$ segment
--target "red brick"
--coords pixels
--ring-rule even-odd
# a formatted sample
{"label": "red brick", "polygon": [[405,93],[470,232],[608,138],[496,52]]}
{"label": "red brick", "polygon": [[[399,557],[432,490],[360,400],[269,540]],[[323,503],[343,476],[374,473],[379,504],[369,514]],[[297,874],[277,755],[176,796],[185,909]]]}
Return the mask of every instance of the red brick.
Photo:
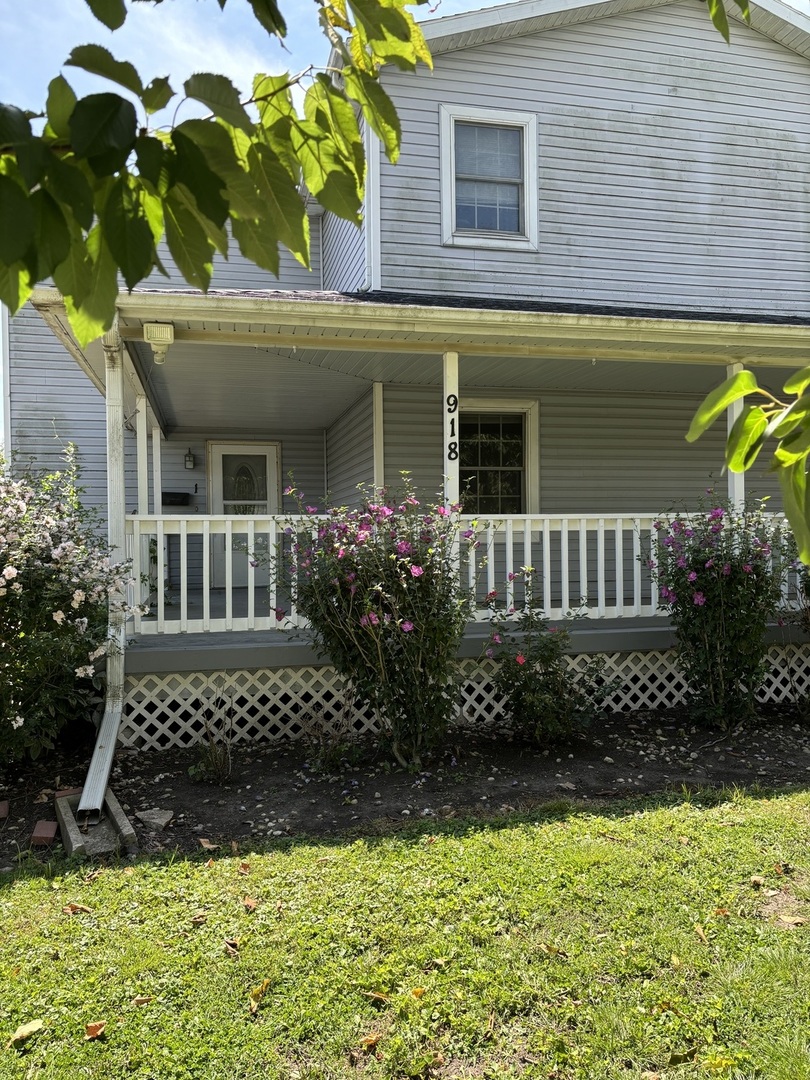
{"label": "red brick", "polygon": [[31,839],[31,847],[38,847],[50,846],[53,842],[56,836],[58,829],[58,824],[56,821],[44,820],[39,820],[36,824]]}
{"label": "red brick", "polygon": [[10,811],[10,806],[8,800],[2,800],[0,803],[0,821],[8,818]]}
{"label": "red brick", "polygon": [[71,788],[61,789],[55,792],[54,796],[54,800],[65,798],[81,794],[83,789],[80,787],[73,787]]}

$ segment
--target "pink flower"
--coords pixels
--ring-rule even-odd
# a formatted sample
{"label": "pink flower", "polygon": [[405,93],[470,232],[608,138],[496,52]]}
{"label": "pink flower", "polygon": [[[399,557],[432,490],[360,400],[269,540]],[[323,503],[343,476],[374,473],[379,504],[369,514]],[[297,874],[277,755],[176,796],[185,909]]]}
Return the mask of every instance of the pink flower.
{"label": "pink flower", "polygon": [[317,507],[307,505],[305,509],[307,513],[312,514],[318,513],[317,512]]}
{"label": "pink flower", "polygon": [[727,562],[722,568],[722,575],[726,576],[730,575],[731,571],[731,566]]}
{"label": "pink flower", "polygon": [[491,659],[494,655],[494,650],[491,648],[486,648],[485,653],[486,657]]}
{"label": "pink flower", "polygon": [[411,632],[414,628],[414,624],[409,621],[403,621],[401,625],[402,632]]}
{"label": "pink flower", "polygon": [[556,633],[559,629],[555,626],[551,626],[547,629],[549,633]]}
{"label": "pink flower", "polygon": [[749,564],[744,564],[742,568],[743,572],[747,574],[748,574],[752,573],[753,569],[751,565]]}
{"label": "pink flower", "polygon": [[703,606],[706,601],[705,595],[701,592],[695,592],[693,595],[693,604],[697,606]]}
{"label": "pink flower", "polygon": [[286,611],[281,608],[275,608],[275,616],[277,621],[280,621],[284,619],[286,615]]}
{"label": "pink flower", "polygon": [[708,515],[708,520],[713,521],[717,521],[723,518],[724,514],[724,508],[718,507],[710,511]]}
{"label": "pink flower", "polygon": [[499,633],[494,633],[491,640],[495,644],[502,644],[502,639]]}
{"label": "pink flower", "polygon": [[696,581],[697,577],[697,573],[695,571],[691,571],[688,575],[688,582],[692,582]]}
{"label": "pink flower", "polygon": [[412,546],[409,542],[405,541],[401,541],[397,543],[396,548],[397,553],[401,555],[406,555],[412,552]]}
{"label": "pink flower", "polygon": [[293,494],[294,490],[295,490],[293,485],[286,487],[283,491],[283,495],[288,496],[292,494]]}
{"label": "pink flower", "polygon": [[415,579],[423,575],[424,571],[423,567],[414,565],[411,565],[410,570],[411,574]]}
{"label": "pink flower", "polygon": [[368,616],[369,623],[374,626],[379,625],[379,618],[374,612],[370,612]]}
{"label": "pink flower", "polygon": [[705,568],[708,569],[712,568],[714,565],[714,561],[713,559],[709,559],[705,564]]}
{"label": "pink flower", "polygon": [[517,664],[521,666],[526,663],[526,659],[524,655],[518,654],[515,658]]}
{"label": "pink flower", "polygon": [[443,517],[448,516],[450,511],[444,506],[439,506],[436,511],[438,515]]}

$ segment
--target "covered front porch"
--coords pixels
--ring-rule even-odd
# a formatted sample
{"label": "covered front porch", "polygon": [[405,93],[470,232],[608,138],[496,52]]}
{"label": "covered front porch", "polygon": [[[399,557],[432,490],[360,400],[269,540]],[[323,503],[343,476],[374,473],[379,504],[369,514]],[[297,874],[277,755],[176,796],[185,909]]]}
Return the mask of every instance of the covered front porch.
{"label": "covered front porch", "polygon": [[[747,494],[779,497],[773,479],[763,471],[722,476],[724,430],[720,424],[694,447],[683,441],[690,418],[702,396],[742,365],[756,366],[760,380],[777,393],[789,370],[805,363],[806,329],[794,324],[574,310],[562,312],[529,302],[511,304],[374,295],[137,292],[119,297],[118,323],[102,342],[81,350],[72,340],[57,293],[40,289],[34,303],[107,398],[109,527],[112,546],[133,561],[135,615],[119,633],[123,708],[149,674],[172,679],[167,669],[184,652],[182,683],[194,674],[209,680],[259,658],[253,645],[263,640],[265,662],[250,670],[325,671],[325,660],[306,655],[305,629],[269,559],[300,511],[284,490],[291,481],[305,494],[307,528],[329,506],[356,503],[359,485],[396,487],[404,470],[421,497],[461,505],[465,525],[479,531],[480,545],[459,570],[477,600],[469,647],[478,648],[488,593],[508,608],[523,601],[512,576],[524,565],[534,566],[543,610],[553,621],[579,611],[582,651],[628,655],[665,654],[668,631],[648,563],[655,558],[655,516],[670,509],[695,508],[707,488],[741,506]],[[640,692],[623,701],[655,704],[655,695]],[[195,690],[176,691],[199,704]]]}

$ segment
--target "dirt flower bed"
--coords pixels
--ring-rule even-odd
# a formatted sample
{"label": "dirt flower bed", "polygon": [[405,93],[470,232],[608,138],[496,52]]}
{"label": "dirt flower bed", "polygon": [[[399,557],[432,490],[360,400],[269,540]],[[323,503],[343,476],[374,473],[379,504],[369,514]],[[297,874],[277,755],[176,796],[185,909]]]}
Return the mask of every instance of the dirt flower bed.
{"label": "dirt flower bed", "polygon": [[[301,743],[235,746],[231,780],[224,786],[201,782],[188,774],[199,758],[196,750],[118,751],[110,784],[135,826],[143,851],[199,851],[205,842],[222,846],[255,844],[288,836],[384,831],[418,819],[507,814],[559,799],[596,802],[687,787],[730,785],[773,787],[810,784],[810,727],[792,717],[769,716],[726,735],[690,724],[682,712],[673,711],[614,716],[569,745],[540,752],[511,741],[504,730],[458,733],[450,748],[427,762],[422,772],[411,773],[363,751],[363,745],[328,772],[314,769],[311,749]],[[0,772],[0,800],[9,799],[10,815],[0,825],[0,868],[11,866],[27,849],[36,820],[53,817],[53,792],[82,784],[91,750],[86,746],[79,751],[62,750],[30,765],[10,767]],[[137,813],[156,809],[172,812],[171,822],[162,830],[142,824]]]}

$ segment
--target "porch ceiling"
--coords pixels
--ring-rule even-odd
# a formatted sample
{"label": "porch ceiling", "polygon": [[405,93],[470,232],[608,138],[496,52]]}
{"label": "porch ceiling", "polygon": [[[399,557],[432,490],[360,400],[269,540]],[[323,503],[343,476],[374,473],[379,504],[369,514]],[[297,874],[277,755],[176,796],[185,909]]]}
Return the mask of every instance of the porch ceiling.
{"label": "porch ceiling", "polygon": [[[724,365],[735,362],[754,367],[789,369],[806,364],[810,327],[795,322],[723,321],[712,316],[656,318],[637,313],[617,314],[548,311],[530,303],[508,310],[442,305],[409,297],[388,303],[377,297],[281,293],[180,293],[164,291],[124,293],[119,298],[119,331],[164,432],[264,432],[271,426],[326,427],[373,382],[440,385],[442,351],[458,351],[461,385],[468,388],[584,389],[623,392],[705,392],[722,378]],[[71,337],[57,291],[40,289],[33,301],[98,385],[103,385],[103,355],[98,344],[81,351]],[[155,365],[142,337],[146,322],[172,323],[175,341],[163,366]],[[778,386],[781,371],[775,369],[762,379]]]}

